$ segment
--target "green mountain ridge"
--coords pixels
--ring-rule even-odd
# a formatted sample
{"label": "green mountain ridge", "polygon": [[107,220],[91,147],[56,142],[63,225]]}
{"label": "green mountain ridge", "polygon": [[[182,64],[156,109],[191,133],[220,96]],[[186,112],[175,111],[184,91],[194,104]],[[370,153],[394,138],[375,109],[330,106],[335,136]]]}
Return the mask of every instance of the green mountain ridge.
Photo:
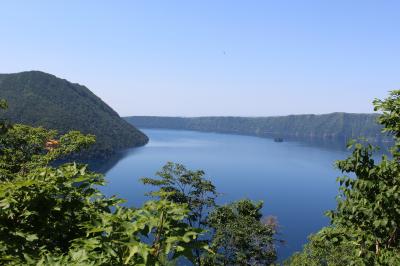
{"label": "green mountain ridge", "polygon": [[71,130],[78,130],[85,134],[92,134],[96,135],[96,144],[80,157],[95,158],[107,157],[111,154],[120,149],[144,145],[148,142],[148,137],[139,130],[124,120],[110,107],[94,94],[86,87],[76,83],[72,83],[64,79],[59,78],[53,75],[38,71],[28,71],[26,72],[7,74],[0,74],[0,98],[6,99],[9,105],[8,110],[1,116],[8,119],[14,123],[21,123],[36,126],[42,126],[49,129],[55,129],[61,134],[65,133]]}
{"label": "green mountain ridge", "polygon": [[311,114],[267,117],[169,117],[147,116],[135,116],[125,117],[126,121],[140,128],[155,128],[176,129],[223,133],[238,134],[255,136],[272,138],[303,139],[337,140],[344,141],[362,136],[373,142],[383,142],[392,140],[390,136],[381,133],[382,127],[375,122],[379,114],[360,114],[337,112],[328,114],[316,115]]}

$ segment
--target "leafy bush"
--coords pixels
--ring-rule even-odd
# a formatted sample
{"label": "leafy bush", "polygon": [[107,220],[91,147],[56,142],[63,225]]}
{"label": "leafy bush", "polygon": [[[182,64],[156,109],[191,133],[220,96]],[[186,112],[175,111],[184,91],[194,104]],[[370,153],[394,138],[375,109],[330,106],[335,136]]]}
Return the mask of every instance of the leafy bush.
{"label": "leafy bush", "polygon": [[197,265],[271,265],[276,259],[276,249],[274,236],[276,232],[276,223],[271,220],[263,220],[261,212],[262,202],[255,203],[249,200],[240,200],[225,206],[217,206],[215,200],[218,194],[213,184],[208,180],[204,178],[204,172],[200,170],[195,171],[189,170],[181,164],[175,164],[170,162],[165,165],[161,171],[157,173],[159,178],[142,178],[143,183],[157,187],[160,190],[155,193],[164,193],[160,198],[170,200],[176,203],[188,204],[190,212],[187,221],[188,225],[193,226],[200,230],[208,230],[208,235],[196,241],[198,245],[208,243],[209,247],[205,253],[203,249],[193,249],[193,253],[196,258]]}
{"label": "leafy bush", "polygon": [[[319,261],[324,265],[341,265],[345,262],[350,265],[400,265],[400,135],[400,91],[393,91],[386,100],[374,100],[375,110],[383,112],[378,120],[383,126],[383,131],[393,135],[395,143],[391,150],[391,156],[383,155],[377,162],[374,158],[375,148],[369,144],[354,141],[349,144],[352,153],[347,159],[336,162],[337,167],[344,173],[351,173],[353,176],[345,176],[338,178],[340,185],[340,191],[336,210],[326,212],[331,219],[331,226],[320,231],[317,235],[312,237],[302,253],[296,255],[288,261],[293,265],[300,265],[299,261],[311,261],[317,265]],[[315,245],[323,241],[323,245]]]}
{"label": "leafy bush", "polygon": [[276,252],[274,235],[276,230],[276,223],[271,223],[262,220],[261,209],[264,203],[260,202],[256,203],[249,200],[239,200],[239,201],[223,206],[217,208],[209,215],[208,222],[214,233],[210,246],[214,253],[206,255],[203,261],[205,265],[271,265],[276,259]]}
{"label": "leafy bush", "polygon": [[167,200],[148,201],[143,207],[138,209],[121,207],[122,200],[115,197],[107,198],[97,188],[105,183],[102,175],[87,170],[86,165],[68,163],[58,166],[53,165],[55,160],[78,151],[94,142],[94,136],[82,134],[76,131],[70,132],[55,140],[58,132],[16,124],[7,128],[3,122],[2,128],[6,128],[0,135],[0,263],[12,265],[30,264],[61,265],[138,265],[142,264],[161,265],[182,256],[192,261],[192,248],[202,249],[195,241],[202,230],[188,226],[185,222],[189,213],[188,206]]}

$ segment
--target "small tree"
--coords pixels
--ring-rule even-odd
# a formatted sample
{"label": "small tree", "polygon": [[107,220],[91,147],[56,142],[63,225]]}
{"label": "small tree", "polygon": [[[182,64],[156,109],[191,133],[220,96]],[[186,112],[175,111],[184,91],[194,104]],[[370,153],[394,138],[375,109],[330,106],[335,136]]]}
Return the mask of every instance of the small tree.
{"label": "small tree", "polygon": [[[190,226],[201,229],[205,229],[207,226],[206,221],[208,213],[212,208],[216,206],[215,201],[217,194],[216,189],[212,182],[204,178],[205,173],[201,170],[192,171],[187,169],[184,165],[170,162],[168,162],[160,171],[155,174],[160,178],[142,178],[142,182],[147,185],[151,185],[159,188],[159,191],[163,193],[161,197],[163,199],[167,199],[173,202],[187,205],[190,210],[187,221]],[[194,251],[196,255],[198,264],[200,264],[200,249],[195,249]],[[204,240],[199,240],[200,242],[204,242]]]}
{"label": "small tree", "polygon": [[327,213],[331,219],[332,227],[325,228],[311,238],[311,242],[305,246],[304,251],[291,258],[290,265],[304,265],[300,262],[321,262],[326,265],[339,265],[346,261],[354,265],[400,265],[400,148],[400,90],[391,92],[387,99],[374,101],[375,111],[382,111],[381,115],[378,119],[379,123],[383,125],[383,132],[393,135],[395,143],[391,150],[391,156],[384,155],[376,162],[374,152],[378,149],[367,143],[352,141],[348,146],[353,151],[347,159],[336,162],[337,167],[344,173],[352,175],[338,178],[340,185],[340,193],[337,199],[338,203],[336,209]]}
{"label": "small tree", "polygon": [[383,155],[380,162],[376,162],[373,157],[374,148],[370,145],[364,145],[360,143],[351,143],[350,145],[353,149],[352,155],[345,160],[337,162],[337,167],[345,173],[355,173],[355,178],[346,176],[339,178],[341,193],[338,198],[338,205],[336,210],[328,213],[332,220],[333,225],[345,228],[348,238],[357,243],[359,254],[367,262],[372,263],[377,261],[383,263],[388,260],[388,252],[395,252],[400,246],[400,227],[400,155],[399,151],[400,143],[400,119],[399,115],[400,107],[400,91],[393,91],[387,99],[374,101],[375,111],[382,111],[379,121],[384,127],[384,131],[394,135],[395,145],[391,150],[392,158]]}
{"label": "small tree", "polygon": [[225,206],[217,207],[210,215],[208,221],[210,226],[215,231],[212,240],[211,247],[215,254],[208,254],[203,260],[203,264],[208,265],[271,265],[276,259],[276,249],[274,243],[274,235],[276,231],[276,224],[272,223],[263,223],[262,218],[261,210],[263,203],[261,202],[255,203],[249,200],[241,200]]}
{"label": "small tree", "polygon": [[216,189],[212,182],[204,178],[205,173],[201,170],[192,171],[187,169],[184,165],[176,163],[169,162],[161,168],[163,169],[155,174],[161,178],[143,178],[141,179],[144,184],[158,187],[161,192],[167,192],[164,197],[174,202],[186,204],[189,206],[190,211],[188,222],[191,226],[199,227],[204,227],[208,210],[213,207],[215,207],[215,200],[217,196]]}

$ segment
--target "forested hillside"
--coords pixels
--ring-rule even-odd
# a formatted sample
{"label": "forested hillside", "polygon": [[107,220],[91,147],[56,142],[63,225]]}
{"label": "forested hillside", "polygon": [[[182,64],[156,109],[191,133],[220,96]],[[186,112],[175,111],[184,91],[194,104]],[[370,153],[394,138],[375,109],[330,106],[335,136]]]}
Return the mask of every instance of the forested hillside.
{"label": "forested hillside", "polygon": [[294,139],[322,139],[345,140],[361,136],[367,137],[370,141],[378,142],[390,139],[381,132],[382,127],[376,123],[377,114],[332,113],[321,115],[297,115],[270,117],[196,117],[192,118],[174,117],[136,116],[127,117],[124,119],[138,127],[147,128],[155,128],[178,129],[238,134],[277,138]]}
{"label": "forested hillside", "polygon": [[36,126],[42,126],[49,129],[56,129],[61,134],[65,133],[71,130],[78,130],[86,134],[92,134],[96,136],[96,143],[90,151],[85,154],[91,157],[106,157],[110,154],[119,149],[136,146],[144,145],[149,139],[143,133],[119,117],[117,113],[87,88],[78,84],[74,84],[49,74],[37,71],[31,71],[22,73],[8,74],[0,74],[0,98],[7,100],[9,109],[0,115],[10,120],[14,123],[21,123]]}

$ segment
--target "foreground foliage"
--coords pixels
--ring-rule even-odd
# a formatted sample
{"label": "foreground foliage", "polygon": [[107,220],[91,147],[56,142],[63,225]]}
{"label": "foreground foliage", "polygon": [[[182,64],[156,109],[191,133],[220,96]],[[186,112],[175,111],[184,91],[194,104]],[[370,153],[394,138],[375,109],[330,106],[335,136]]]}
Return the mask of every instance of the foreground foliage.
{"label": "foreground foliage", "polygon": [[[63,265],[119,265],[123,264],[136,265],[162,265],[183,255],[189,260],[193,259],[191,249],[197,248],[195,240],[202,231],[191,227],[183,221],[188,217],[189,210],[186,204],[181,204],[166,200],[149,201],[140,209],[120,207],[122,200],[114,197],[108,198],[101,194],[97,187],[105,184],[102,176],[87,170],[86,165],[71,163],[55,166],[55,161],[73,152],[77,152],[94,142],[94,136],[73,132],[61,136],[56,140],[57,132],[21,125],[8,126],[3,122],[0,137],[0,263],[14,265],[30,264]],[[7,106],[2,104],[3,109]]]}
{"label": "foreground foliage", "polygon": [[214,235],[211,241],[211,247],[215,252],[204,257],[204,265],[269,265],[275,261],[276,257],[276,252],[274,235],[276,230],[276,222],[270,219],[263,221],[261,211],[263,204],[262,202],[253,202],[249,200],[241,200],[225,206],[218,207],[211,213],[208,219],[208,223],[214,231]]}
{"label": "foreground foliage", "polygon": [[180,164],[175,164],[170,162],[165,165],[160,172],[157,172],[158,178],[143,178],[142,183],[151,185],[160,189],[155,193],[168,193],[161,196],[162,199],[168,199],[176,203],[181,203],[188,204],[190,212],[186,221],[189,225],[201,230],[208,230],[208,236],[197,240],[198,245],[206,242],[209,246],[209,250],[193,249],[193,253],[196,258],[197,265],[269,265],[276,260],[276,249],[275,245],[276,221],[272,219],[263,220],[261,211],[263,204],[262,202],[253,202],[249,200],[240,200],[224,206],[217,206],[215,200],[218,194],[213,184],[204,178],[204,172],[200,170],[194,171],[189,170],[184,166]]}
{"label": "foreground foliage", "polygon": [[340,185],[340,191],[336,210],[330,211],[326,214],[331,218],[331,226],[322,230],[316,235],[311,237],[303,252],[292,257],[288,262],[292,265],[400,265],[400,134],[400,91],[393,91],[386,100],[374,100],[375,110],[383,112],[378,121],[383,125],[384,131],[394,136],[395,143],[391,150],[391,157],[384,155],[377,161],[374,156],[376,148],[362,142],[352,142],[349,146],[352,150],[352,154],[346,159],[336,163],[337,167],[344,173],[352,175],[338,178]]}

